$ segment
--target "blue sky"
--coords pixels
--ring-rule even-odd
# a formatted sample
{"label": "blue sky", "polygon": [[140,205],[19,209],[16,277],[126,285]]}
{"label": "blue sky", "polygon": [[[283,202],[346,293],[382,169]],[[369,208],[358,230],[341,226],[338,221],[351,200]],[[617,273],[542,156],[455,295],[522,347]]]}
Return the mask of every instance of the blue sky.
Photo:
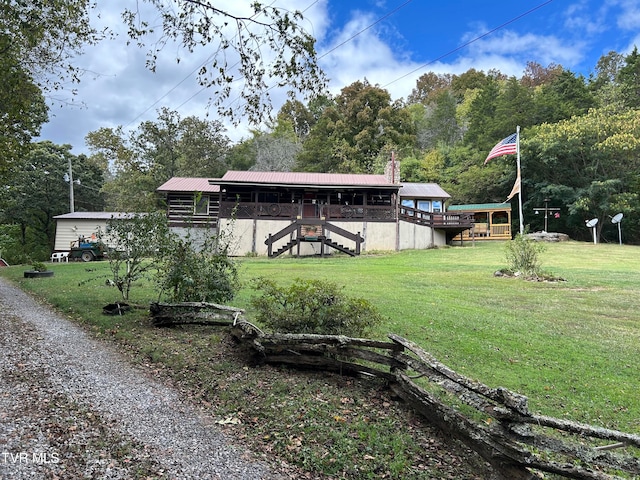
{"label": "blue sky", "polygon": [[[497,69],[508,75],[521,76],[528,60],[547,66],[552,63],[588,77],[600,57],[612,50],[627,54],[636,44],[640,46],[640,0],[346,0],[275,0],[274,5],[305,12],[304,27],[315,36],[322,66],[330,79],[330,90],[336,94],[344,87],[356,81],[365,79],[388,90],[393,99],[407,98],[420,76],[428,72],[460,74],[471,68],[485,71]],[[193,115],[213,119],[217,116],[208,106],[208,92],[200,88],[191,73],[208,55],[205,49],[183,57],[179,65],[175,61],[176,48],[171,46],[161,55],[156,73],[145,70],[145,51],[125,44],[124,29],[120,27],[119,13],[129,0],[98,0],[101,22],[120,33],[119,37],[87,49],[76,63],[88,71],[77,86],[78,94],[72,98],[68,95],[62,107],[59,102],[53,102],[50,122],[44,126],[41,138],[73,145],[73,153],[88,153],[83,141],[86,134],[101,127],[123,126],[127,130],[146,120],[156,120],[156,110],[163,107],[178,111],[182,117]],[[250,4],[250,0],[216,0],[216,6],[234,12]],[[236,128],[230,125],[227,133],[234,142],[249,136],[246,124]],[[285,96],[276,93],[273,98],[277,108]]]}

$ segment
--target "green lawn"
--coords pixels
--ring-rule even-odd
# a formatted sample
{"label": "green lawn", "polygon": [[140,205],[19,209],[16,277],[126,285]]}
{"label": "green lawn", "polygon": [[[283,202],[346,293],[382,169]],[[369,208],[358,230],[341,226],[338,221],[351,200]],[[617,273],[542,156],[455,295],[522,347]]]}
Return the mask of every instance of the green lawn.
{"label": "green lawn", "polygon": [[[358,258],[243,260],[245,276],[265,276],[287,282],[297,277],[329,279],[345,287],[350,294],[366,298],[373,302],[389,320],[379,331],[379,337],[391,331],[409,338],[459,372],[492,386],[503,386],[529,396],[531,409],[544,413],[636,432],[640,431],[640,401],[637,397],[640,356],[640,253],[639,247],[570,242],[549,244],[541,255],[543,269],[566,280],[561,282],[533,282],[493,276],[493,272],[505,266],[504,243],[477,243],[475,247],[458,247],[380,255],[365,255]],[[250,292],[243,291],[235,305],[246,307]]]}
{"label": "green lawn", "polygon": [[[287,284],[297,278],[329,279],[343,286],[349,295],[367,298],[389,320],[375,334],[381,338],[392,332],[416,342],[442,362],[465,375],[493,387],[503,386],[528,396],[531,411],[640,434],[640,401],[638,397],[638,374],[640,367],[640,247],[570,242],[548,244],[541,256],[543,270],[565,280],[557,282],[533,282],[520,279],[494,277],[493,273],[506,265],[504,243],[478,243],[474,246],[456,247],[350,257],[338,256],[327,258],[241,258],[241,273],[245,286],[232,305],[247,309],[247,317],[251,320],[249,279],[262,276]],[[115,318],[101,315],[102,305],[118,299],[116,290],[105,285],[108,262],[49,265],[56,275],[50,279],[22,279],[23,266],[0,269],[0,274],[18,281],[26,290],[33,291],[64,312],[91,325],[102,334],[115,331],[125,343],[148,328],[142,309],[138,316]],[[132,302],[145,305],[157,295],[148,284],[132,289]],[[162,355],[154,351],[146,354],[161,362]]]}

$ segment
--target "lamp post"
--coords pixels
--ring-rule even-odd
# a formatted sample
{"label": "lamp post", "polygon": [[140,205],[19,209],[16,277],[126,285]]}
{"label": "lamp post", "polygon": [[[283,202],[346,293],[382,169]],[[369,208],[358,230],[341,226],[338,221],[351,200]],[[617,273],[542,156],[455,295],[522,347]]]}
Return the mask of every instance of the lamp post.
{"label": "lamp post", "polygon": [[538,214],[540,210],[544,211],[544,232],[547,233],[548,231],[548,219],[549,213],[555,211],[559,211],[560,209],[561,208],[549,207],[548,205],[550,201],[551,200],[548,197],[544,198],[544,208],[540,207],[534,208],[535,213]]}

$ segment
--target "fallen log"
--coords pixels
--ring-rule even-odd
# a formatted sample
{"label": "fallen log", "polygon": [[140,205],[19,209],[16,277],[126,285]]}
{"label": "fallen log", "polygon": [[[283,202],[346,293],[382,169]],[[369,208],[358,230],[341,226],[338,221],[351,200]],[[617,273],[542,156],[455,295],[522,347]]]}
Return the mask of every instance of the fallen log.
{"label": "fallen log", "polygon": [[152,322],[155,326],[167,326],[189,324],[232,326],[234,322],[245,310],[218,304],[205,302],[158,303],[159,302],[150,303],[150,310]]}

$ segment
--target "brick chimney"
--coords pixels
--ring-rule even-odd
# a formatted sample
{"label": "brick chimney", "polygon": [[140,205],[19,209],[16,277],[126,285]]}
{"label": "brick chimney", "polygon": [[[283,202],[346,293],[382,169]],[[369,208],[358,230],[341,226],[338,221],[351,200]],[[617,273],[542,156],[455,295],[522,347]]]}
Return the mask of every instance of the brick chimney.
{"label": "brick chimney", "polygon": [[385,170],[384,174],[388,182],[398,184],[400,183],[400,163],[395,157],[395,152],[391,152],[391,159],[386,163]]}

